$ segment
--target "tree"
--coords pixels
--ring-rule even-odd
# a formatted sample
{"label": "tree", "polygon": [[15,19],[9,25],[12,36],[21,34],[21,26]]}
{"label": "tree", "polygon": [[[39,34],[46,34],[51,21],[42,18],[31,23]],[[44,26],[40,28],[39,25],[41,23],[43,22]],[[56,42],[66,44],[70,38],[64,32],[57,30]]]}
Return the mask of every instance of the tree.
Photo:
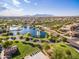
{"label": "tree", "polygon": [[31,40],[27,37],[24,39],[27,41]]}
{"label": "tree", "polygon": [[7,34],[12,35],[14,34],[11,32]]}
{"label": "tree", "polygon": [[2,44],[4,48],[6,48],[12,45],[12,42],[11,41],[7,41]]}
{"label": "tree", "polygon": [[31,34],[30,33],[26,33],[26,37],[31,37]]}
{"label": "tree", "polygon": [[11,39],[15,40],[17,38],[15,37],[11,37]]}
{"label": "tree", "polygon": [[20,39],[23,39],[25,37],[21,36],[20,35]]}
{"label": "tree", "polygon": [[54,36],[53,37],[53,41],[54,39],[56,44],[58,41],[58,37]]}
{"label": "tree", "polygon": [[70,59],[72,59],[72,55],[70,50],[66,50],[66,53]]}
{"label": "tree", "polygon": [[62,40],[63,42],[67,42],[67,38],[63,37]]}
{"label": "tree", "polygon": [[45,36],[47,39],[49,36],[49,34],[47,32]]}
{"label": "tree", "polygon": [[15,40],[15,43],[19,43],[19,41]]}
{"label": "tree", "polygon": [[20,32],[17,32],[17,35],[20,35]]}
{"label": "tree", "polygon": [[2,43],[2,40],[0,38],[0,43]]}

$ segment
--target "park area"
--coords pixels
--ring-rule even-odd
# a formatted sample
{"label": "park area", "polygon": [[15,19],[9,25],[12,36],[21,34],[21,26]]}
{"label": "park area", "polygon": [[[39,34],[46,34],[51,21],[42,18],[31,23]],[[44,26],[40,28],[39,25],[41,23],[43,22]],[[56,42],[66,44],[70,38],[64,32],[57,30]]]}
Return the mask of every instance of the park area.
{"label": "park area", "polygon": [[18,47],[18,53],[17,53],[11,57],[14,57],[11,59],[21,59],[25,57],[26,56],[30,55],[35,52],[40,50],[39,49],[38,47],[34,47],[28,44],[25,44],[19,41],[15,42],[13,42],[13,45],[17,45]]}

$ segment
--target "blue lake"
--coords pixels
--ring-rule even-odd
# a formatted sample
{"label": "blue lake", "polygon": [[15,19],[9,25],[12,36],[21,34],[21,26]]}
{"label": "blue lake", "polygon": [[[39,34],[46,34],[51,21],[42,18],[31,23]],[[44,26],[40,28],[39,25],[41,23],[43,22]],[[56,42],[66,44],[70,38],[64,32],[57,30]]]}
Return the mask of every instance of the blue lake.
{"label": "blue lake", "polygon": [[[31,37],[37,37],[37,30],[38,32],[37,28],[27,26],[26,28],[23,27],[22,29],[17,31],[17,30],[15,30],[11,31],[15,37],[17,34],[17,32],[18,32],[23,35],[27,33],[29,33],[33,36]],[[39,31],[40,35],[38,35],[42,38],[44,38],[46,34],[47,33],[43,31]]]}

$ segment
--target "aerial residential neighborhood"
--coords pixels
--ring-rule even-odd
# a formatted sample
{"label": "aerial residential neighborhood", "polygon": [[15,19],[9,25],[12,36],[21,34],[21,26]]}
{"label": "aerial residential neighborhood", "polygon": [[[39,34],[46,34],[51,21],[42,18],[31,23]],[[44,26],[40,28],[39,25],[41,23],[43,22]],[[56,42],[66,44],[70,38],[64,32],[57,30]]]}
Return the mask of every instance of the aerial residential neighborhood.
{"label": "aerial residential neighborhood", "polygon": [[[52,16],[52,20],[54,20],[50,22],[51,17],[41,17],[43,18],[39,17],[29,17],[29,20],[25,21],[27,20],[25,19],[22,20],[19,18],[18,17],[16,21],[16,18],[10,18],[12,17],[8,18],[6,16],[4,20],[4,16],[3,18],[1,18],[0,24],[1,22],[0,27],[0,53],[1,51],[0,56],[0,58],[3,59],[12,59],[10,58],[15,59],[37,59],[39,56],[39,59],[48,59],[52,58],[52,57],[56,59],[58,55],[60,59],[61,58],[59,54],[56,52],[60,52],[58,53],[60,54],[64,54],[63,56],[62,58],[75,58],[78,59],[79,57],[78,58],[79,54],[79,39],[78,41],[79,36],[77,35],[79,35],[78,30],[79,32],[79,25],[78,21],[79,19],[78,19],[79,17],[64,17],[64,18],[62,17],[54,17]],[[67,53],[71,56],[72,55],[74,56],[70,57],[66,56],[66,57],[64,55],[67,55],[66,53]],[[45,21],[39,20],[40,18],[43,19],[41,18],[45,19]],[[59,19],[60,18],[61,18],[61,20],[55,20],[55,18]],[[52,54],[56,55],[54,54],[57,53],[56,57],[52,55]],[[34,20],[34,18],[39,18],[36,20]],[[63,52],[61,53],[60,50],[61,52],[63,49],[64,53]],[[54,49],[56,50],[57,48],[57,51],[52,50]],[[66,20],[62,20],[62,19],[63,18],[63,19],[66,18],[64,19]],[[23,16],[22,18],[24,18]],[[73,18],[75,19],[72,19]],[[7,19],[9,20],[6,20]],[[29,24],[28,22],[29,21]],[[49,18],[49,20],[48,19]]]}
{"label": "aerial residential neighborhood", "polygon": [[0,0],[0,59],[79,59],[79,0]]}

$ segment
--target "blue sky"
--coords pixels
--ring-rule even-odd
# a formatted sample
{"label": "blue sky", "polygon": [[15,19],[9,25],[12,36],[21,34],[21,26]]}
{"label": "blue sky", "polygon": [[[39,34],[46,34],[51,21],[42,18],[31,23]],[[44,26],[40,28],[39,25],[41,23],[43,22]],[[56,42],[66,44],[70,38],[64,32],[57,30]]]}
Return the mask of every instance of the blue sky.
{"label": "blue sky", "polygon": [[27,15],[42,14],[49,14],[57,16],[79,16],[79,0],[0,0],[0,16],[22,16]]}

